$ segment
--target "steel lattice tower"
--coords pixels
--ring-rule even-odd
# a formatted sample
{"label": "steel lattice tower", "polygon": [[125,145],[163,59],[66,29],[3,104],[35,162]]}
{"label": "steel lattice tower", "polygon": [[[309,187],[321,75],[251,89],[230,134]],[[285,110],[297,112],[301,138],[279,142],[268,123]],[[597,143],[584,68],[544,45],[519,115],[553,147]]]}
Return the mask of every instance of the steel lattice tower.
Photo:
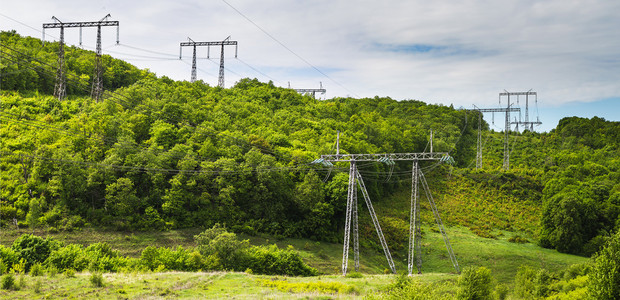
{"label": "steel lattice tower", "polygon": [[359,267],[359,248],[357,210],[357,189],[361,190],[389,266],[392,272],[396,273],[395,266],[387,244],[361,175],[357,168],[357,162],[380,162],[392,164],[396,161],[413,161],[412,198],[411,203],[409,240],[409,274],[411,275],[415,258],[419,273],[421,269],[421,233],[419,217],[418,188],[418,182],[421,183],[431,207],[434,216],[447,248],[448,254],[457,273],[460,272],[457,260],[454,254],[424,175],[417,164],[420,160],[449,161],[450,158],[447,153],[439,152],[407,153],[359,154],[340,154],[337,146],[337,155],[321,155],[320,159],[315,160],[314,163],[320,163],[332,166],[337,162],[349,162],[350,164],[347,194],[347,205],[345,217],[342,269],[343,276],[347,274],[351,232],[353,236],[354,256],[356,271]]}
{"label": "steel lattice tower", "polygon": [[60,37],[59,63],[54,94],[60,99],[66,97],[66,76],[64,72],[64,28],[80,28],[80,45],[81,43],[82,33],[81,31],[83,27],[97,27],[97,39],[95,65],[94,75],[92,84],[91,95],[92,98],[98,101],[102,95],[103,89],[102,80],[103,68],[101,64],[101,57],[102,53],[101,48],[101,26],[117,26],[117,36],[116,43],[119,43],[119,21],[106,21],[112,15],[108,14],[105,17],[98,21],[92,22],[70,22],[64,23],[55,17],[51,18],[58,22],[54,23],[43,23],[43,43],[45,40],[45,28],[60,28],[61,32]]}
{"label": "steel lattice tower", "polygon": [[196,46],[208,46],[208,51],[207,58],[209,58],[210,50],[210,46],[221,46],[220,65],[219,71],[218,86],[224,89],[224,46],[229,45],[235,45],[235,59],[237,56],[237,41],[230,41],[230,36],[225,39],[225,40],[217,42],[196,42],[188,37],[189,42],[180,42],[180,52],[179,59],[183,58],[182,57],[182,48],[185,46],[189,46],[193,47],[192,69],[191,78],[191,82],[193,82],[197,79],[196,74]]}

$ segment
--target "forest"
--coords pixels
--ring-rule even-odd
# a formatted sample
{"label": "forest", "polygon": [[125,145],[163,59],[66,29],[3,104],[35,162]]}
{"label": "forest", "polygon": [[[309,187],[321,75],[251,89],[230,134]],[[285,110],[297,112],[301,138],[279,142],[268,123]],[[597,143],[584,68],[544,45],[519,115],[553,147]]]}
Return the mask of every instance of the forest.
{"label": "forest", "polygon": [[[340,131],[340,153],[400,153],[429,151],[429,130],[434,130],[434,152],[448,152],[455,160],[454,165],[441,166],[445,172],[472,181],[482,188],[499,190],[540,210],[532,236],[540,246],[566,253],[589,256],[599,251],[620,228],[620,123],[597,118],[568,117],[561,120],[555,129],[547,133],[528,132],[512,133],[513,151],[510,171],[501,171],[502,133],[496,132],[484,121],[481,126],[485,137],[486,160],[481,170],[474,170],[478,124],[477,113],[448,106],[428,104],[417,100],[397,100],[386,97],[317,99],[253,79],[242,79],[230,88],[213,87],[204,82],[175,81],[105,55],[103,84],[106,90],[102,101],[89,98],[91,77],[94,71],[93,53],[73,46],[66,47],[67,98],[60,100],[53,96],[56,72],[58,44],[21,36],[15,32],[1,32],[0,90],[0,228],[25,227],[53,232],[69,232],[91,227],[117,231],[166,230],[185,228],[211,228],[221,223],[234,232],[248,234],[266,233],[281,238],[292,237],[331,242],[341,242],[347,192],[348,164],[337,164],[332,168],[312,162],[323,154],[335,154],[336,131]],[[380,205],[383,197],[411,188],[407,180],[389,180],[390,175],[410,172],[408,164],[397,163],[393,170],[382,162],[360,165],[360,173],[374,179],[367,182],[371,199]],[[455,225],[468,226],[467,220],[454,220]]]}

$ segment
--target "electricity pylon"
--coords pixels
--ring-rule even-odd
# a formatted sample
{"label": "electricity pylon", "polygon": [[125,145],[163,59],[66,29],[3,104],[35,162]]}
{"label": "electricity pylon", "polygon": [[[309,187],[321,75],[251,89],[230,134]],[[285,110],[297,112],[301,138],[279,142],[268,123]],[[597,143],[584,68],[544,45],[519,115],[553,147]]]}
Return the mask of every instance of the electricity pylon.
{"label": "electricity pylon", "polygon": [[91,92],[91,97],[97,101],[99,100],[103,91],[102,77],[103,73],[103,68],[101,64],[101,26],[117,26],[117,36],[116,43],[119,43],[119,21],[108,21],[107,19],[112,16],[108,13],[105,17],[98,21],[92,22],[70,22],[64,23],[54,16],[51,18],[57,22],[53,23],[43,23],[43,44],[45,41],[45,29],[50,28],[60,28],[60,35],[58,68],[55,87],[54,94],[61,101],[66,95],[66,76],[64,70],[64,28],[80,28],[80,46],[82,42],[82,27],[97,27],[97,40],[96,51],[95,68]]}
{"label": "electricity pylon", "polygon": [[[312,95],[313,98],[315,98],[316,93],[326,94],[326,89],[323,88],[322,83],[321,81],[320,84],[320,88],[316,89],[293,89],[297,92],[303,94],[308,94]],[[290,81],[289,84],[288,88],[290,89]]]}
{"label": "electricity pylon", "polygon": [[537,116],[537,121],[529,121],[529,96],[531,95],[535,97],[535,101],[537,102],[537,93],[530,90],[526,92],[509,92],[501,93],[500,96],[508,96],[508,99],[511,95],[514,96],[519,96],[526,95],[526,100],[524,121],[519,120],[511,123],[512,124],[516,124],[518,130],[518,125],[524,125],[525,130],[533,131],[534,125],[541,125],[542,123]]}
{"label": "electricity pylon", "polygon": [[220,66],[219,71],[218,86],[224,89],[224,46],[229,45],[235,45],[235,59],[237,56],[237,41],[230,41],[230,36],[225,39],[226,40],[215,42],[196,42],[188,37],[189,42],[180,42],[180,52],[179,59],[183,58],[182,57],[182,48],[185,46],[189,46],[193,47],[193,53],[191,77],[191,82],[193,82],[197,79],[196,72],[196,46],[208,46],[208,51],[207,58],[209,58],[210,52],[210,46],[221,46]]}
{"label": "electricity pylon", "polygon": [[[357,162],[381,162],[392,164],[396,161],[413,161],[414,178],[412,182],[412,205],[410,219],[409,275],[411,275],[414,257],[418,260],[418,272],[421,267],[420,233],[419,217],[419,205],[417,201],[417,181],[421,182],[440,230],[443,236],[449,255],[457,274],[460,270],[444,228],[424,177],[416,162],[423,160],[450,161],[449,153],[439,152],[424,152],[422,153],[397,153],[375,154],[349,154],[321,155],[320,159],[315,160],[314,163],[321,163],[331,165],[336,162],[349,162],[350,164],[345,225],[342,268],[343,276],[347,273],[351,233],[353,233],[354,255],[356,271],[359,267],[359,245],[357,211],[357,189],[361,190],[372,221],[377,233],[389,266],[392,272],[396,273],[394,263],[366,188],[357,167]],[[412,245],[418,244],[417,248]]]}
{"label": "electricity pylon", "polygon": [[505,108],[490,108],[484,109],[475,107],[474,109],[467,109],[470,111],[477,111],[481,114],[479,115],[478,134],[477,149],[476,164],[476,168],[478,169],[482,168],[482,152],[481,129],[482,113],[487,112],[502,112],[506,114],[505,121],[505,128],[504,133],[505,137],[504,142],[504,157],[503,166],[504,170],[509,170],[509,145],[508,132],[510,131],[509,112],[520,112],[520,108],[510,107],[510,105]]}

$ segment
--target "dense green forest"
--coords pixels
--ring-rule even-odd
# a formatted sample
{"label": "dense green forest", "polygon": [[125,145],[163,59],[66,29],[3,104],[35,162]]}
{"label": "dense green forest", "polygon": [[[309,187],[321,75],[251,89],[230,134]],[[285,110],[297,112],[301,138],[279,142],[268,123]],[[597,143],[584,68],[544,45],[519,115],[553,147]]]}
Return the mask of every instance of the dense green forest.
{"label": "dense green forest", "polygon": [[[75,47],[67,47],[68,98],[60,101],[52,96],[57,62],[58,43],[41,44],[40,40],[21,36],[14,32],[2,32],[0,139],[0,226],[27,226],[55,231],[72,230],[87,226],[125,230],[162,230],[192,227],[210,228],[217,222],[236,232],[251,234],[262,232],[281,237],[299,237],[338,242],[342,233],[349,165],[337,165],[333,168],[311,163],[322,154],[334,154],[336,132],[341,131],[340,153],[389,153],[429,151],[429,130],[434,130],[434,152],[448,152],[455,160],[455,166],[442,166],[442,173],[473,188],[496,191],[534,209],[532,236],[543,246],[567,253],[590,255],[599,250],[608,238],[620,228],[620,123],[601,119],[565,118],[549,133],[511,133],[511,170],[501,171],[502,134],[489,130],[488,123],[483,123],[485,162],[483,170],[473,170],[479,117],[473,112],[411,100],[398,101],[384,97],[358,99],[337,98],[320,101],[255,79],[242,79],[229,89],[213,87],[201,81],[193,83],[170,80],[104,55],[104,86],[108,91],[100,103],[88,98],[95,54]],[[371,198],[380,205],[384,196],[410,189],[410,181],[389,177],[410,172],[410,165],[397,163],[393,171],[386,164],[378,163],[360,165],[360,173],[373,179],[367,182]],[[449,222],[472,227],[471,220],[451,218]],[[487,226],[518,230],[498,220]],[[454,192],[438,183],[430,182],[445,193]]]}

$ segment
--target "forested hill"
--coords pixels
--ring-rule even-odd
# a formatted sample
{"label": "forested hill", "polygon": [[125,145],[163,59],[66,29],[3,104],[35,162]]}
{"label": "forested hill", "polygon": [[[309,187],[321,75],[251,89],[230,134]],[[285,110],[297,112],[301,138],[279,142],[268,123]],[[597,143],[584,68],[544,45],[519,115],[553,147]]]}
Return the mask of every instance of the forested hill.
{"label": "forested hill", "polygon": [[[301,236],[328,239],[335,237],[346,203],[347,165],[336,166],[331,174],[325,166],[310,163],[322,154],[334,153],[336,131],[341,130],[341,153],[423,152],[427,146],[429,129],[435,130],[434,151],[449,151],[460,165],[472,160],[475,135],[472,122],[467,122],[466,112],[439,105],[428,105],[419,101],[397,101],[387,98],[359,99],[343,98],[321,101],[256,80],[244,79],[228,90],[202,83],[177,82],[138,70],[123,62],[104,56],[105,76],[125,76],[117,82],[115,77],[103,82],[106,88],[118,87],[99,103],[87,98],[89,85],[69,81],[68,99],[60,101],[50,95],[53,89],[55,70],[43,66],[56,64],[56,44],[41,46],[40,41],[4,32],[2,36],[2,84],[1,147],[2,225],[7,226],[14,218],[24,225],[35,224],[60,230],[82,225],[109,226],[121,229],[159,229],[211,225],[218,222],[240,230],[266,232],[286,236]],[[69,73],[87,82],[92,69],[93,52],[71,48],[66,53]],[[401,183],[393,181],[386,184],[368,183],[374,197],[395,191]],[[360,166],[362,172],[378,174],[390,168],[379,163]],[[395,170],[411,168],[397,165]]]}
{"label": "forested hill", "polygon": [[[454,177],[477,188],[505,193],[517,201],[530,201],[541,227],[536,235],[541,245],[572,253],[589,254],[596,250],[610,233],[619,229],[620,193],[619,123],[598,119],[565,118],[550,134],[529,132],[511,135],[511,171],[501,171],[502,135],[490,131],[484,123],[484,170],[471,170],[475,159],[478,118],[472,112],[411,100],[398,101],[388,98],[338,98],[320,101],[268,83],[245,78],[226,90],[200,81],[194,83],[173,81],[104,55],[104,87],[109,91],[101,102],[89,99],[94,53],[67,46],[68,98],[60,101],[52,96],[56,71],[58,45],[20,36],[13,32],[2,32],[0,139],[0,224],[7,227],[15,218],[21,226],[43,227],[52,230],[66,230],[87,225],[136,230],[210,226],[219,222],[234,230],[250,233],[258,232],[335,241],[343,221],[349,165],[336,165],[333,169],[311,162],[321,155],[335,152],[336,131],[341,131],[340,153],[428,152],[428,131],[434,130],[434,151],[445,151],[455,158]],[[380,207],[383,196],[410,188],[408,180],[389,180],[391,174],[409,174],[411,166],[406,163],[396,165],[393,170],[381,163],[359,164],[361,174],[375,178],[366,183],[372,198]],[[486,205],[497,205],[497,199],[489,199]],[[456,193],[456,189],[444,189],[444,193]]]}

